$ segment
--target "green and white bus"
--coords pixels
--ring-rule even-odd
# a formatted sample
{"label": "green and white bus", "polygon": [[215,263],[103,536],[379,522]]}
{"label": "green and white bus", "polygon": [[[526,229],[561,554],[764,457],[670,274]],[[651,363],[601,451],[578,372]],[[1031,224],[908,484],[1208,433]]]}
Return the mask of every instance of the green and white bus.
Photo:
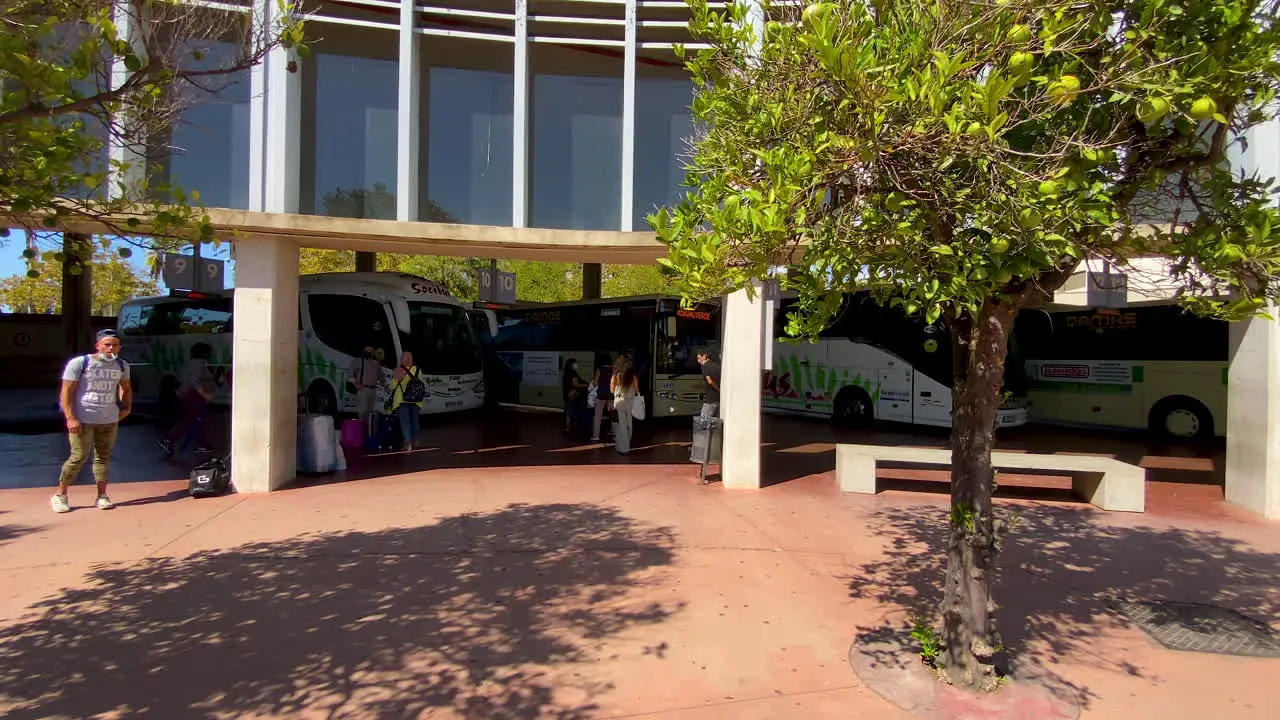
{"label": "green and white bus", "polygon": [[[764,373],[762,405],[773,412],[827,417],[840,424],[862,426],[881,421],[950,428],[952,407],[952,350],[948,331],[943,324],[927,325],[922,318],[908,316],[900,309],[880,306],[866,292],[848,295],[837,319],[821,333],[818,342],[784,342],[786,320],[792,301],[784,298],[777,309],[774,324],[773,370]],[[997,428],[1026,425],[1029,411],[1021,397],[1017,373],[1006,373],[1006,386],[1015,396],[1001,405],[997,417]],[[1011,361],[1017,352],[1011,346]]]}
{"label": "green and white bus", "polygon": [[1198,317],[1172,304],[1140,304],[1120,309],[1085,309],[1061,306],[1024,310],[1016,321],[1015,338],[1026,360],[1027,392],[1034,421],[1056,424],[1148,430],[1166,440],[1191,441],[1226,435],[1229,324],[1224,321]]}
{"label": "green and white bus", "polygon": [[720,345],[720,311],[717,303],[705,303],[693,308],[682,308],[680,298],[657,295],[517,306],[497,310],[498,328],[492,339],[484,338],[495,364],[489,381],[499,403],[530,407],[563,408],[561,374],[568,359],[576,360],[583,378],[589,381],[595,366],[606,358],[611,362],[622,352],[630,350],[651,417],[686,417],[698,414],[707,388],[695,356],[700,351],[717,352]]}
{"label": "green and white bus", "polygon": [[[481,408],[485,398],[481,346],[467,305],[451,296],[444,285],[415,276],[397,273],[327,273],[300,277],[298,395],[311,411],[328,414],[356,411],[356,397],[346,388],[350,371],[366,346],[373,346],[385,380],[379,391],[380,404],[389,390],[392,374],[404,349],[412,352],[429,390],[423,413],[443,413]],[[200,293],[176,291],[169,296],[135,299],[122,306],[117,327],[124,340],[123,355],[132,367],[135,396],[140,403],[172,404],[193,344],[204,342],[212,347],[211,366],[220,386],[213,402],[223,404],[231,402],[233,292]],[[490,312],[481,311],[495,329],[496,318]]]}

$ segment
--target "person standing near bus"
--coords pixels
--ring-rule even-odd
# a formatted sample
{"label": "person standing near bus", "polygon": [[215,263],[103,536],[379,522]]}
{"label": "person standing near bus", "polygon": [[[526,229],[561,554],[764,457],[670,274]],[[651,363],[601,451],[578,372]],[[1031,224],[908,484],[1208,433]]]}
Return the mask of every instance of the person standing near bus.
{"label": "person standing near bus", "polygon": [[195,435],[195,452],[199,454],[210,454],[209,448],[203,443],[198,431],[217,388],[217,382],[207,364],[213,353],[212,346],[206,343],[196,343],[190,349],[190,359],[182,369],[182,382],[177,395],[180,411],[179,420],[158,443],[165,456],[172,456],[175,451],[175,443],[189,434]]}
{"label": "person standing near bus", "polygon": [[593,417],[591,442],[600,442],[601,427],[604,414],[613,410],[612,393],[606,389],[611,387],[611,379],[614,373],[613,366],[606,353],[598,353],[596,359],[596,368],[593,375],[592,385],[596,388],[596,400]]}
{"label": "person standing near bus", "polygon": [[68,488],[75,480],[91,453],[97,494],[96,507],[107,511],[115,507],[107,494],[110,461],[117,437],[119,423],[131,414],[132,398],[129,364],[119,357],[121,342],[115,330],[105,329],[98,332],[96,338],[96,353],[72,359],[65,367],[61,382],[60,405],[65,417],[70,446],[69,457],[62,467],[56,494],[51,499],[52,510],[57,513],[69,513]]}
{"label": "person standing near bus", "polygon": [[362,428],[368,430],[370,418],[376,413],[377,389],[381,379],[381,369],[372,346],[365,346],[360,357],[355,360],[350,368],[349,383],[354,386],[357,405],[357,414]]}
{"label": "person standing near bus", "polygon": [[703,378],[706,385],[700,416],[706,418],[717,418],[720,401],[720,366],[713,361],[708,351],[700,351],[695,358],[700,365]]}
{"label": "person standing near bus", "polygon": [[631,446],[633,423],[632,407],[635,400],[639,395],[638,376],[630,363],[621,363],[621,369],[615,371],[611,379],[611,392],[618,418],[615,434],[615,450],[620,454],[628,454]]}
{"label": "person standing near bus", "polygon": [[420,413],[427,394],[425,384],[420,377],[420,371],[414,364],[413,352],[405,351],[401,356],[400,363],[394,374],[390,406],[391,412],[399,418],[405,451],[411,451],[415,449],[420,431]]}

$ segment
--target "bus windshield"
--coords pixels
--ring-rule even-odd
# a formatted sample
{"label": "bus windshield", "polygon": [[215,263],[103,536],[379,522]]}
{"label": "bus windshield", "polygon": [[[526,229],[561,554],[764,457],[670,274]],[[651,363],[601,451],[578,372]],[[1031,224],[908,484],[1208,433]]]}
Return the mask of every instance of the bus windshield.
{"label": "bus windshield", "polygon": [[410,330],[409,334],[401,333],[402,347],[413,353],[415,364],[425,373],[435,375],[457,375],[480,372],[482,363],[479,343],[474,334],[469,316],[465,310],[459,307],[423,302],[409,302]]}
{"label": "bus windshield", "polygon": [[[718,356],[719,328],[710,311],[694,310],[682,310],[678,316],[663,318],[658,324],[658,345],[655,371],[660,374],[701,374],[696,357],[699,352],[709,352],[714,357]],[[676,334],[668,335],[668,326],[674,320]]]}

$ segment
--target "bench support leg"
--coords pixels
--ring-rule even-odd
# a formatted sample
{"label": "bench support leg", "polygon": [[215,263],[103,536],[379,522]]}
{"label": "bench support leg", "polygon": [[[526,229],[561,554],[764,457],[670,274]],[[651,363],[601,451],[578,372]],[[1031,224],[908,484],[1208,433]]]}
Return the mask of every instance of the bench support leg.
{"label": "bench support leg", "polygon": [[837,445],[836,473],[838,485],[842,492],[869,494],[876,494],[876,463],[874,457],[857,452],[854,448]]}
{"label": "bench support leg", "polygon": [[1111,470],[1104,473],[1076,473],[1073,477],[1073,491],[1090,503],[1106,511],[1145,512],[1145,471],[1141,468]]}

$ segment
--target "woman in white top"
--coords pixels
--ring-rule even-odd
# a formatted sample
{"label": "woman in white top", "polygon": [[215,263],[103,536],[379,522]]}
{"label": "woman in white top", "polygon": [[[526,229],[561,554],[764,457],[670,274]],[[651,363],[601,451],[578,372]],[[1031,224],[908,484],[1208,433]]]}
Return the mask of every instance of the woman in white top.
{"label": "woman in white top", "polygon": [[613,373],[610,383],[610,387],[614,400],[614,404],[618,417],[618,424],[615,430],[615,449],[619,454],[629,454],[632,435],[633,423],[632,406],[635,399],[639,394],[638,377],[630,363],[626,363]]}

